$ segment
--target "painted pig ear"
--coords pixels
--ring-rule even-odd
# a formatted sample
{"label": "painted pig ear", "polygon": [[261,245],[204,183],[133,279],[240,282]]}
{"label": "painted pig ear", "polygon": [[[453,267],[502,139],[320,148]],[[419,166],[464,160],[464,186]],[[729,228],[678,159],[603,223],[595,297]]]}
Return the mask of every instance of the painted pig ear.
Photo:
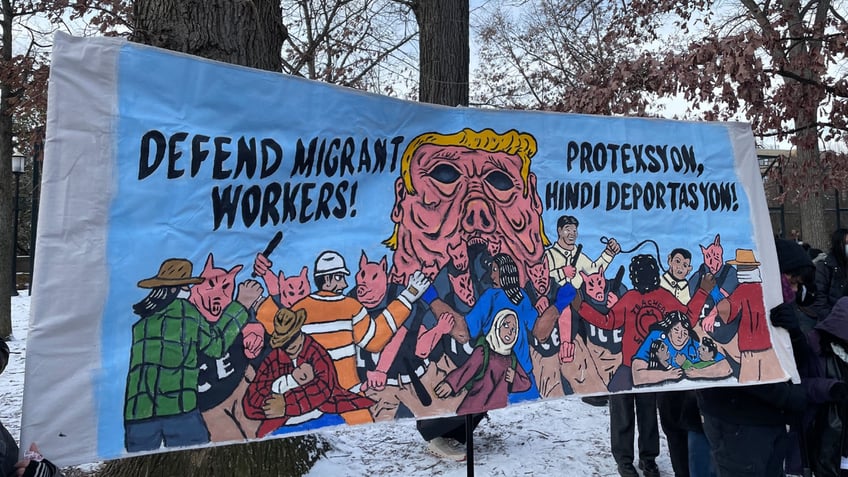
{"label": "painted pig ear", "polygon": [[243,269],[243,265],[237,265],[233,267],[233,268],[228,271],[228,275],[232,276],[233,278]]}
{"label": "painted pig ear", "polygon": [[204,266],[204,275],[206,272],[210,272],[215,269],[214,268],[214,258],[212,253],[211,252],[208,256]]}

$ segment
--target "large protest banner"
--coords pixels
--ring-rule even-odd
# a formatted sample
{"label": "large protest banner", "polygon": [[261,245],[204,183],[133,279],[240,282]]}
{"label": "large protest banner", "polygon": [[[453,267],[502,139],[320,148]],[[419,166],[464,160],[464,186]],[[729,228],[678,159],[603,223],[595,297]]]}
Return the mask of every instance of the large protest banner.
{"label": "large protest banner", "polygon": [[29,335],[22,436],[63,465],[176,449],[302,433],[328,426],[469,413],[560,396],[774,382],[795,374],[786,338],[769,326],[766,311],[781,301],[776,255],[750,126],[740,123],[710,123],[442,107],[392,99],[283,75],[222,64],[109,38],[81,39],[58,34],[53,52],[45,160]]}

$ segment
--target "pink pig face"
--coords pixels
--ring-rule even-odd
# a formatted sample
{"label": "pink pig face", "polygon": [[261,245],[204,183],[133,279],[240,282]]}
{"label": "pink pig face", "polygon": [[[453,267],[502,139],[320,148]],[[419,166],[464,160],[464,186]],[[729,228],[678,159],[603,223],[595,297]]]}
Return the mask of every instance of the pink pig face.
{"label": "pink pig face", "polygon": [[414,193],[407,191],[401,178],[397,179],[395,185],[395,204],[392,211],[392,219],[397,226],[397,247],[393,260],[393,277],[407,277],[424,264],[436,263],[440,269],[456,256],[458,263],[454,264],[458,270],[463,270],[463,255],[448,251],[460,246],[483,244],[515,258],[522,283],[526,277],[525,266],[539,262],[543,253],[541,234],[541,200],[536,190],[536,176],[532,173],[528,173],[526,186],[522,179],[522,160],[518,156],[500,152],[491,153],[459,146],[439,146],[425,143],[416,150],[411,160],[409,172]]}
{"label": "pink pig face", "polygon": [[213,255],[209,254],[201,276],[205,281],[193,286],[190,291],[189,300],[209,322],[216,322],[220,317],[224,309],[232,302],[235,289],[235,277],[242,270],[242,265],[237,265],[228,271],[222,268],[215,268]]}
{"label": "pink pig face", "polygon": [[447,250],[453,264],[458,271],[466,271],[468,268],[468,262],[469,262],[467,250],[467,246],[465,243],[461,243],[455,246],[448,245]]}
{"label": "pink pig face", "polygon": [[706,247],[700,246],[704,258],[704,262],[712,274],[716,274],[721,267],[723,262],[723,249],[720,242],[720,236],[716,235],[714,242]]}
{"label": "pink pig face", "polygon": [[580,274],[584,282],[587,295],[597,302],[604,302],[606,284],[606,280],[604,276],[604,268],[600,267],[598,272],[587,274],[580,270]]}
{"label": "pink pig face", "polygon": [[387,257],[384,255],[380,262],[369,262],[367,257],[363,250],[359,264],[359,270],[355,276],[356,283],[355,292],[358,300],[367,308],[373,308],[379,305],[385,296],[387,289],[388,282],[387,267]]}
{"label": "pink pig face", "polygon": [[460,275],[456,276],[449,274],[448,275],[453,290],[457,297],[468,306],[473,306],[476,302],[473,290],[470,273],[466,271],[466,272]]}
{"label": "pink pig face", "polygon": [[529,278],[533,285],[536,292],[541,296],[547,295],[549,289],[550,277],[549,268],[546,261],[543,260],[539,263],[529,266],[527,270]]}
{"label": "pink pig face", "polygon": [[299,275],[288,277],[285,276],[282,270],[279,273],[279,283],[281,304],[286,308],[290,308],[299,301],[310,294],[311,288],[308,278],[308,268],[304,266]]}

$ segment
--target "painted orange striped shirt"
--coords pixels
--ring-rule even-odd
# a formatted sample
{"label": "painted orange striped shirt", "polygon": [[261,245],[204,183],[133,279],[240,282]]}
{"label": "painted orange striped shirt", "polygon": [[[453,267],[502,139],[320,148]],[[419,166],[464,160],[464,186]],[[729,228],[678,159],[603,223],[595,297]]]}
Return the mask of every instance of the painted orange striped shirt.
{"label": "painted orange striped shirt", "polygon": [[[374,317],[370,316],[364,306],[354,298],[326,291],[319,291],[300,300],[291,307],[296,311],[302,309],[306,311],[307,317],[302,331],[308,334],[327,350],[335,365],[341,385],[349,390],[360,383],[356,372],[355,347],[360,347],[370,352],[380,352],[409,315],[411,310],[411,305],[401,298],[393,300],[380,315]],[[257,312],[257,318],[264,323],[273,323],[273,316],[278,309],[272,300],[265,300]]]}

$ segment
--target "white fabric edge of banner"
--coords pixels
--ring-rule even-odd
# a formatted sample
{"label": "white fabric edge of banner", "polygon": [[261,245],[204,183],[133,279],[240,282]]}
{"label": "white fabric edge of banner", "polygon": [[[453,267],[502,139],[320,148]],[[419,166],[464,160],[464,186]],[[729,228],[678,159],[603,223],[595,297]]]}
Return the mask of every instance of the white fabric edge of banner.
{"label": "white fabric edge of banner", "polygon": [[743,184],[749,199],[751,219],[758,256],[761,264],[763,295],[765,301],[766,319],[768,323],[773,346],[787,379],[791,378],[793,382],[800,383],[800,378],[794,359],[790,337],[785,329],[772,327],[768,314],[770,309],[782,303],[782,290],[773,230],[760,171],[753,134],[749,123],[728,123],[730,139],[733,146],[738,180]]}
{"label": "white fabric edge of banner", "polygon": [[[54,37],[48,93],[47,123],[40,211],[37,232],[38,255],[35,261],[28,335],[21,434],[22,451],[35,441],[44,455],[60,466],[98,461],[97,416],[94,375],[81,379],[55,358],[51,350],[64,349],[63,353],[73,355],[74,361],[92,363],[90,369],[101,369],[100,322],[108,293],[108,270],[106,264],[107,223],[114,186],[113,176],[114,122],[117,110],[117,61],[120,49],[127,41],[117,38],[78,38],[58,32]],[[50,257],[49,267],[39,257]],[[67,307],[70,299],[76,306]]]}

